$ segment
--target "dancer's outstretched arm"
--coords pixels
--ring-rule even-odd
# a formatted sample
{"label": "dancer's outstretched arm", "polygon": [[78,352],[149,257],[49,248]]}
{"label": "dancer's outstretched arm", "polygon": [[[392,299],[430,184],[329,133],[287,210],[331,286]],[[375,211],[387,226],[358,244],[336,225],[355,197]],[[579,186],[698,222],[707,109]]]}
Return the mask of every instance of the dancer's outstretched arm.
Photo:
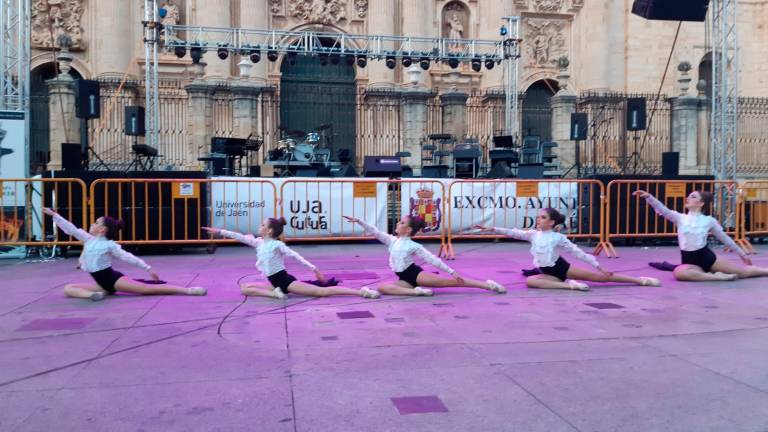
{"label": "dancer's outstretched arm", "polygon": [[306,267],[313,271],[315,275],[320,282],[325,281],[324,275],[320,272],[316,266],[311,263],[298,253],[286,245],[281,243],[280,250],[284,255],[290,256]]}
{"label": "dancer's outstretched arm", "polygon": [[49,208],[43,208],[43,213],[52,217],[54,221],[61,230],[67,234],[76,238],[79,240],[84,242],[94,237],[85,230],[78,228],[66,219],[53,210]]}
{"label": "dancer's outstretched arm", "polygon": [[562,236],[558,246],[568,252],[576,258],[584,262],[589,264],[597,269],[603,273],[607,274],[611,272],[609,272],[602,268],[596,258],[592,255],[588,254],[576,245],[570,241],[566,236]]}
{"label": "dancer's outstretched arm", "polygon": [[393,236],[388,234],[380,231],[374,226],[358,218],[349,216],[343,216],[344,218],[353,223],[358,223],[364,228],[365,232],[372,234],[378,240],[385,245],[389,245],[397,239]]}
{"label": "dancer's outstretched arm", "polygon": [[733,239],[725,233],[721,225],[713,218],[711,218],[710,232],[727,247],[734,251],[739,255],[743,262],[747,265],[753,265],[751,260],[743,249],[735,243]]}
{"label": "dancer's outstretched arm", "polygon": [[673,210],[672,210],[667,207],[651,194],[647,192],[642,190],[638,190],[633,193],[634,196],[638,196],[641,198],[645,198],[649,205],[654,209],[657,214],[674,223],[678,223],[683,214]]}
{"label": "dancer's outstretched arm", "polygon": [[508,229],[508,228],[491,227],[487,227],[482,225],[476,225],[472,228],[478,229],[483,231],[494,232],[510,237],[514,238],[519,240],[530,241],[532,237],[535,232],[534,230],[526,230],[515,228]]}
{"label": "dancer's outstretched arm", "polygon": [[125,262],[136,266],[143,269],[149,273],[153,280],[159,280],[159,276],[152,270],[151,266],[144,261],[140,258],[124,250],[118,243],[112,242],[109,250],[112,255],[117,258]]}
{"label": "dancer's outstretched arm", "polygon": [[248,245],[252,247],[259,247],[259,239],[250,234],[246,235],[238,232],[221,229],[217,228],[207,227],[202,227],[202,229],[208,232],[215,234],[219,234],[225,237],[229,238],[234,239],[240,242]]}
{"label": "dancer's outstretched arm", "polygon": [[433,266],[451,275],[460,280],[463,280],[456,271],[446,264],[439,258],[430,252],[421,244],[417,244],[417,246],[414,253]]}

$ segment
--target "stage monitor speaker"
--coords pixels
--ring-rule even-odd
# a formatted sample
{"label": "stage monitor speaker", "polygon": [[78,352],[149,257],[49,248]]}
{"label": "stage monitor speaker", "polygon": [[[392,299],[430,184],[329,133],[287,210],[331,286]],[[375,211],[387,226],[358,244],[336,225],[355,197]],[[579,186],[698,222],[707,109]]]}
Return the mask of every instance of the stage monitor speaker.
{"label": "stage monitor speaker", "polygon": [[679,174],[679,152],[663,152],[662,155],[662,177],[666,178],[673,177],[677,177]]}
{"label": "stage monitor speaker", "polygon": [[448,178],[448,165],[434,165],[432,166],[422,166],[421,178]]}
{"label": "stage monitor speaker", "polygon": [[79,79],[75,81],[75,93],[76,115],[77,118],[87,119],[98,118],[100,117],[100,88],[99,81]]}
{"label": "stage monitor speaker", "polygon": [[343,165],[331,167],[330,171],[331,177],[359,177],[353,166],[345,164],[341,164]]}
{"label": "stage monitor speaker", "polygon": [[509,148],[514,147],[514,135],[503,135],[501,136],[493,136],[493,143],[495,148]]}
{"label": "stage monitor speaker", "polygon": [[254,166],[249,166],[248,173],[248,177],[261,177],[261,166],[257,165],[252,165]]}
{"label": "stage monitor speaker", "polygon": [[570,136],[570,140],[580,141],[587,139],[588,125],[587,126],[588,120],[587,113],[572,113],[571,115]]}
{"label": "stage monitor speaker", "polygon": [[364,163],[364,177],[400,177],[402,173],[401,160],[397,157],[375,156],[365,156]]}
{"label": "stage monitor speaker", "polygon": [[635,98],[627,98],[626,123],[626,127],[628,131],[637,131],[646,129],[646,99],[643,97],[639,97]]}
{"label": "stage monitor speaker", "polygon": [[542,179],[545,169],[543,164],[539,163],[536,164],[529,164],[519,165],[517,171],[517,178],[524,179]]}
{"label": "stage monitor speaker", "polygon": [[81,144],[77,143],[61,143],[61,153],[62,169],[66,171],[75,171],[83,169],[82,163],[83,161]]}
{"label": "stage monitor speaker", "polygon": [[705,20],[709,4],[709,0],[634,0],[632,7],[632,13],[650,20],[692,21],[697,21],[701,22]]}
{"label": "stage monitor speaker", "polygon": [[125,134],[129,136],[143,136],[146,134],[145,125],[145,111],[143,106],[125,106]]}

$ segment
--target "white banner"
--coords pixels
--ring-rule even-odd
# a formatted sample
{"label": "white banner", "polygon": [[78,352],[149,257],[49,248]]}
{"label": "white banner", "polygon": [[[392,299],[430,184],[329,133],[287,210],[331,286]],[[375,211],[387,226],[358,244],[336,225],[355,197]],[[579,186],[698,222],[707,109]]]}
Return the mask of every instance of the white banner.
{"label": "white banner", "polygon": [[439,186],[407,189],[404,184],[402,191],[401,211],[403,215],[416,215],[424,217],[427,225],[424,233],[436,232],[450,220],[450,229],[453,234],[465,233],[475,224],[489,225],[508,228],[534,228],[536,215],[543,208],[553,208],[565,215],[567,228],[576,223],[576,211],[579,185],[574,182],[561,183],[557,182],[516,181],[504,182],[476,182],[456,183],[450,188],[453,179],[437,179],[433,182],[442,182],[448,196],[447,211],[451,216],[442,215],[440,208],[442,196],[438,190]]}
{"label": "white banner", "polygon": [[[26,126],[23,113],[4,111],[0,111],[0,179],[17,178],[26,178],[25,146]],[[1,206],[25,206],[24,187],[16,187],[11,183],[4,183],[0,195]],[[20,196],[16,196],[17,192]]]}
{"label": "white banner", "polygon": [[274,208],[275,192],[267,182],[274,183],[278,197],[282,193],[282,202],[278,203],[287,222],[284,233],[288,238],[359,236],[363,233],[360,226],[346,221],[342,216],[347,215],[354,216],[374,225],[386,232],[387,184],[349,179],[323,179],[319,181],[305,180],[298,178],[270,178],[265,182],[234,182],[235,178],[217,177],[211,185],[211,201],[213,208],[212,226],[242,232],[255,233],[264,218],[280,216],[280,208]]}

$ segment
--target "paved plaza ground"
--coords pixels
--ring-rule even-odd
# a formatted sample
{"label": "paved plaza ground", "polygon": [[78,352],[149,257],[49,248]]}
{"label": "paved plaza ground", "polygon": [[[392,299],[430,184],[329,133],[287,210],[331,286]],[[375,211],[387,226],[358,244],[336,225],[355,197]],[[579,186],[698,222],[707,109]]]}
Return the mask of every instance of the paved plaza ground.
{"label": "paved plaza ground", "polygon": [[[623,431],[768,431],[768,278],[727,283],[681,283],[647,265],[648,261],[680,262],[676,247],[619,248],[620,259],[600,258],[607,269],[662,278],[663,287],[599,286],[588,292],[526,290],[520,268],[532,266],[526,243],[472,242],[456,244],[457,259],[448,263],[468,277],[498,280],[510,290],[506,296],[470,289],[443,289],[433,297],[368,299],[341,297],[315,299],[291,296],[285,301],[241,296],[236,282],[259,280],[253,251],[245,247],[221,247],[213,254],[188,249],[177,255],[143,255],[164,279],[184,285],[208,287],[208,297],[120,295],[100,302],[64,298],[61,287],[68,282],[88,280],[88,275],[77,270],[75,257],[47,262],[0,260],[0,431]],[[293,246],[326,273],[355,288],[391,278],[384,246],[372,243]],[[760,246],[754,263],[768,267],[768,247]],[[288,260],[288,269],[304,280],[312,274]],[[137,277],[145,277],[141,271],[119,263],[115,268]]]}

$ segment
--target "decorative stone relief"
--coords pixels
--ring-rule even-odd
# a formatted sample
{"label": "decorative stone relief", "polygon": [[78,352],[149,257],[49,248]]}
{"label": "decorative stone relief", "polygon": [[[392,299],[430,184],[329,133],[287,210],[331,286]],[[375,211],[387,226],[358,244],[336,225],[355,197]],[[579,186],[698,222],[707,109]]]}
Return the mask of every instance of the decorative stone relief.
{"label": "decorative stone relief", "polygon": [[70,37],[73,49],[84,49],[83,30],[81,23],[83,9],[81,0],[34,0],[32,4],[31,19],[31,39],[33,48],[51,48],[58,47],[57,41],[62,34]]}
{"label": "decorative stone relief", "polygon": [[307,22],[316,22],[324,24],[336,24],[346,19],[347,0],[288,0],[288,15]]}
{"label": "decorative stone relief", "polygon": [[[576,13],[584,6],[584,0],[513,0],[515,6],[517,10],[522,12],[553,13],[565,13],[563,12]],[[567,8],[565,12],[563,8]]]}
{"label": "decorative stone relief", "polygon": [[278,14],[281,12],[282,8],[282,0],[270,0],[270,9],[273,14]]}
{"label": "decorative stone relief", "polygon": [[531,42],[524,45],[524,53],[526,61],[526,66],[541,68],[556,68],[558,58],[568,55],[568,48],[566,35],[567,21],[563,20],[535,19],[532,18],[525,20],[524,39]]}
{"label": "decorative stone relief", "polygon": [[534,4],[535,10],[540,12],[555,13],[560,12],[563,6],[564,0],[534,0]]}
{"label": "decorative stone relief", "polygon": [[356,13],[358,18],[363,18],[367,15],[368,7],[368,0],[355,0],[354,2]]}

